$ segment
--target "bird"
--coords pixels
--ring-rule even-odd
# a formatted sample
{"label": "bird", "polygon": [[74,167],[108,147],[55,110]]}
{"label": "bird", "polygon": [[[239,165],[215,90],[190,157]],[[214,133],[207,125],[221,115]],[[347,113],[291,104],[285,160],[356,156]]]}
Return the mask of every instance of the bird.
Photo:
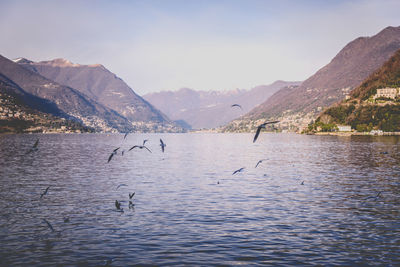
{"label": "bird", "polygon": [[132,199],[135,194],[135,193],[134,191],[131,195],[129,192],[129,199]]}
{"label": "bird", "polygon": [[243,110],[241,106],[242,105],[237,104],[234,104],[230,106],[233,107],[238,107]]}
{"label": "bird", "polygon": [[301,185],[304,185],[304,181],[303,182],[302,180]]}
{"label": "bird", "polygon": [[378,192],[376,196],[371,196],[366,198],[365,200],[371,199],[375,199],[375,200],[380,197],[380,196],[382,192]]}
{"label": "bird", "polygon": [[116,189],[118,189],[123,186],[128,186],[125,184],[119,184]]}
{"label": "bird", "polygon": [[46,195],[50,187],[49,185],[42,194],[41,192],[41,194],[40,198],[41,198],[45,195]]}
{"label": "bird", "polygon": [[261,159],[263,160],[259,160],[256,165],[255,168],[257,168],[259,164],[263,162],[263,161],[267,159]]}
{"label": "bird", "polygon": [[124,139],[125,139],[129,133],[128,131],[126,134],[125,132]]}
{"label": "bird", "polygon": [[143,146],[137,145],[135,145],[128,150],[129,151],[130,151],[135,148],[143,149],[144,148],[150,152],[151,153],[152,153],[151,150],[146,147],[147,146],[141,145]]}
{"label": "bird", "polygon": [[143,141],[143,147],[145,144],[148,140],[146,139],[144,140]]}
{"label": "bird", "polygon": [[120,203],[117,199],[115,202],[115,207],[116,205],[117,210],[121,210],[121,201]]}
{"label": "bird", "polygon": [[234,171],[232,175],[236,174],[237,173],[241,172],[246,168],[243,167],[239,169]]}
{"label": "bird", "polygon": [[34,152],[38,150],[39,139],[38,138],[34,144],[27,153],[28,154],[32,152]]}
{"label": "bird", "polygon": [[162,141],[164,140],[160,139],[160,144],[163,154],[166,146],[166,144]]}
{"label": "bird", "polygon": [[52,230],[50,231],[54,232],[54,229],[50,223],[45,219],[42,220],[48,225],[48,227]]}
{"label": "bird", "polygon": [[267,124],[272,124],[280,122],[278,121],[269,121],[271,122],[266,122],[262,124],[260,124],[257,128],[256,133],[253,140],[253,144],[256,141],[260,133],[262,128],[265,128]]}

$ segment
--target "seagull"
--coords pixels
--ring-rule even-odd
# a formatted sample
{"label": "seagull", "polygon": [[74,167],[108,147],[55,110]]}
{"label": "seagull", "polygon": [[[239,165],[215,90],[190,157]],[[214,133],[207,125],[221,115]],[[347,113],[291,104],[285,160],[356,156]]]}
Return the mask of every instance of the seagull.
{"label": "seagull", "polygon": [[52,230],[50,231],[54,232],[54,229],[50,223],[45,219],[42,220],[48,225],[48,227]]}
{"label": "seagull", "polygon": [[267,159],[261,159],[263,160],[259,160],[256,165],[255,168],[257,168],[257,166],[265,160]]}
{"label": "seagull", "polygon": [[129,192],[129,199],[132,199],[135,194],[135,193],[134,191],[131,195]]}
{"label": "seagull", "polygon": [[130,151],[135,148],[143,149],[144,148],[150,152],[151,153],[152,153],[147,147],[143,145],[144,146],[136,145],[132,147],[127,151]]}
{"label": "seagull", "polygon": [[144,140],[143,141],[143,147],[145,144],[148,140],[146,139]]}
{"label": "seagull", "polygon": [[163,154],[164,152],[164,148],[165,150],[166,144],[162,141],[164,140],[160,139],[160,144]]}
{"label": "seagull", "polygon": [[241,172],[246,168],[243,167],[239,169],[234,171],[232,175],[237,174],[235,173]]}
{"label": "seagull", "polygon": [[39,139],[38,138],[32,147],[27,153],[28,154],[32,152],[34,152],[38,150]]}
{"label": "seagull", "polygon": [[375,200],[380,197],[380,196],[382,192],[377,192],[379,193],[375,196],[371,196],[366,198],[365,200],[374,198]]}
{"label": "seagull", "polygon": [[128,131],[126,134],[125,132],[124,139],[125,139],[129,133]]}
{"label": "seagull", "polygon": [[238,107],[243,110],[241,106],[242,105],[237,104],[234,104],[230,106],[233,107]]}
{"label": "seagull", "polygon": [[118,185],[116,189],[117,189],[123,186],[128,186],[125,184],[121,184],[119,185]]}
{"label": "seagull", "polygon": [[49,185],[42,194],[41,192],[41,194],[40,198],[41,198],[45,195],[46,195],[50,187]]}
{"label": "seagull", "polygon": [[262,124],[260,124],[257,128],[256,133],[253,140],[253,144],[256,141],[260,133],[262,128],[265,128],[267,124],[272,124],[280,122],[278,121],[269,121],[271,122],[266,122]]}
{"label": "seagull", "polygon": [[121,201],[120,203],[117,199],[115,202],[115,207],[116,205],[117,210],[121,210]]}

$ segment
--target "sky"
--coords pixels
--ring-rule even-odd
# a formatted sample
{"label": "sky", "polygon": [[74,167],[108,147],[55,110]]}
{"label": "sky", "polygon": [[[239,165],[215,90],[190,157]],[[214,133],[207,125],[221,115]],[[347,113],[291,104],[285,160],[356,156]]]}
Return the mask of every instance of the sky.
{"label": "sky", "polygon": [[157,91],[176,90],[185,87],[197,90],[212,90],[249,89],[258,85],[269,84],[277,80],[296,81],[305,80],[330,61],[346,44],[360,36],[372,36],[388,26],[400,26],[400,0],[309,1],[227,0],[203,0],[81,1],[0,0],[0,54],[10,59],[24,57],[34,61],[50,60],[56,58],[64,58],[77,64],[101,64],[121,78],[139,95]]}

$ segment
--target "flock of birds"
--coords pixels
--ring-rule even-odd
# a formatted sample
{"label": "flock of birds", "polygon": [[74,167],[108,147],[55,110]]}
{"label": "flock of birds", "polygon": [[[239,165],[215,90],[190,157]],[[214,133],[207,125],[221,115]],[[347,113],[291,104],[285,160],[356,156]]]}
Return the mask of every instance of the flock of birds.
{"label": "flock of birds", "polygon": [[[266,128],[267,125],[279,123],[279,121],[269,121],[258,125],[253,140],[253,144],[257,140],[260,134],[261,130]],[[153,152],[145,145],[148,140],[149,139],[145,139],[141,145],[135,145],[129,148],[128,152],[135,149],[144,149],[151,153]],[[29,154],[38,151],[39,139],[37,139],[33,146],[28,150],[26,154]],[[109,163],[122,147],[116,147],[111,153],[108,158],[107,163]],[[121,201],[115,200],[115,205],[116,211],[124,212]],[[129,209],[133,209],[134,206],[133,199],[135,192],[129,194]],[[43,218],[43,222],[45,222],[50,230],[53,232],[55,231],[53,227],[50,222]],[[160,144],[161,152],[164,153],[166,145],[160,137]],[[381,197],[381,192],[377,192],[379,193],[375,196],[367,197],[365,200],[373,199],[376,200]],[[40,195],[41,200],[48,192],[51,186],[48,186]],[[245,171],[245,167],[241,167],[233,172],[232,175]],[[261,159],[256,163],[255,168],[257,168],[262,162],[267,159]],[[233,107],[243,108],[239,104],[234,104],[230,106]],[[64,216],[64,222],[69,222],[69,218]],[[121,184],[117,186],[117,189],[123,186],[128,186],[125,184]],[[129,133],[125,133],[123,139],[125,140]],[[121,153],[122,157],[126,151],[122,149]],[[304,181],[302,181],[300,185],[304,185]],[[219,184],[219,181],[216,183]]]}

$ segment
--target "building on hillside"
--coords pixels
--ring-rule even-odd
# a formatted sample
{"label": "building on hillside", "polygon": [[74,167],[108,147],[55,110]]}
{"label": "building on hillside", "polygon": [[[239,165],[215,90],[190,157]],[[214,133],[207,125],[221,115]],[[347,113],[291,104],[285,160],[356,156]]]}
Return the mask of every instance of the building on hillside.
{"label": "building on hillside", "polygon": [[377,93],[375,94],[374,99],[382,97],[394,99],[399,95],[399,88],[392,88],[386,87],[388,88],[383,88],[377,89]]}
{"label": "building on hillside", "polygon": [[351,126],[347,125],[337,125],[339,133],[340,132],[350,132],[351,130]]}

